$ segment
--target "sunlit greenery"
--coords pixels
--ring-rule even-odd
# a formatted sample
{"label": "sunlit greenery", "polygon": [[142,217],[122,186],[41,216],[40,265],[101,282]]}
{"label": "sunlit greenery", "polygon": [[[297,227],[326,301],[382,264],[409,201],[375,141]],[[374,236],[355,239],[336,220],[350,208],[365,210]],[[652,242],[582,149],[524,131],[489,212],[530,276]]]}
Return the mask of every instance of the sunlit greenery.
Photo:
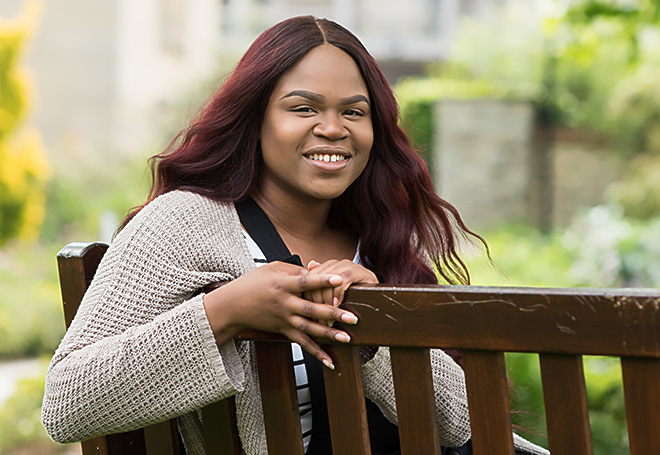
{"label": "sunlit greenery", "polygon": [[33,240],[37,238],[45,212],[45,196],[43,190],[44,184],[50,176],[50,171],[39,135],[36,131],[25,126],[24,122],[29,111],[32,96],[29,77],[21,66],[21,58],[28,38],[34,30],[37,11],[33,8],[27,10],[23,16],[12,22],[0,20],[0,246],[9,239],[17,237]]}

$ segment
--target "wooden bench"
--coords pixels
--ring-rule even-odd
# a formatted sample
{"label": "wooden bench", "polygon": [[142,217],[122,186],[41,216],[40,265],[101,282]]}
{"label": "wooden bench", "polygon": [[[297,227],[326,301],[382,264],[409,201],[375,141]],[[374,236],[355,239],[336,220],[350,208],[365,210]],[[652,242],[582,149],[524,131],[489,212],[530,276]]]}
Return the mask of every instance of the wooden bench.
{"label": "wooden bench", "polygon": [[[355,286],[348,291],[344,307],[359,315],[359,325],[345,328],[353,336],[351,345],[330,344],[325,347],[335,361],[336,370],[324,372],[334,454],[370,454],[370,449],[358,352],[358,345],[390,346],[391,353],[402,454],[440,454],[429,360],[429,348],[459,348],[463,350],[474,450],[477,455],[513,454],[509,401],[504,352],[539,353],[549,446],[553,454],[592,454],[592,449],[582,355],[619,356],[621,361],[631,455],[660,454],[660,307],[660,291],[627,289],[550,289],[444,286]],[[261,382],[269,454],[303,454],[296,393],[290,350],[280,337],[254,331],[240,333],[239,338],[255,340],[260,377],[269,379]],[[140,430],[83,441],[83,454],[179,454],[181,449],[173,420]],[[67,328],[108,245],[73,243],[59,251],[58,261]],[[240,453],[232,418],[231,403],[225,400],[203,409],[208,454]]]}

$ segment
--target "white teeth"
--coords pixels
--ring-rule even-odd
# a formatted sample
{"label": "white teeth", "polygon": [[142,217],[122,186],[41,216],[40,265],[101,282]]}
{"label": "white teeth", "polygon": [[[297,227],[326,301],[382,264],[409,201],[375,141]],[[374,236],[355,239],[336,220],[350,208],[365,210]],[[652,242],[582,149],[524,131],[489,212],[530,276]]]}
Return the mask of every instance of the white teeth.
{"label": "white teeth", "polygon": [[342,155],[334,154],[319,154],[315,153],[313,154],[308,156],[309,159],[317,161],[330,162],[336,162],[343,161],[347,158]]}

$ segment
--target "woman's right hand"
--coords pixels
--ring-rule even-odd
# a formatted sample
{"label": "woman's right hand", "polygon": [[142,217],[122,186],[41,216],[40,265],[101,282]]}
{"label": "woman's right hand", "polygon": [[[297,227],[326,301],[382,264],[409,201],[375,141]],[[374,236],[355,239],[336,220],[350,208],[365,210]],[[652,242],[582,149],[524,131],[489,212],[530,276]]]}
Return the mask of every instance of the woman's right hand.
{"label": "woman's right hand", "polygon": [[242,330],[249,328],[282,334],[297,343],[329,367],[333,368],[332,359],[310,337],[325,338],[347,343],[351,340],[347,333],[316,321],[339,321],[349,324],[357,323],[357,317],[350,312],[322,303],[315,303],[304,299],[301,294],[310,291],[341,286],[344,280],[339,274],[310,274],[306,268],[280,262],[272,262],[251,271],[204,296],[204,306],[218,345],[222,344]]}

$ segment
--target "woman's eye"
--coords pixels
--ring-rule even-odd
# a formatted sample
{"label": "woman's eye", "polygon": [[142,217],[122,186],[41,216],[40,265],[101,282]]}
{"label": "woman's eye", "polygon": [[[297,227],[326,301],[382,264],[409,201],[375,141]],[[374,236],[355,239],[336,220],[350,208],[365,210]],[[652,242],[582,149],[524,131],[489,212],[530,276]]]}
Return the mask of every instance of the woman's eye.
{"label": "woman's eye", "polygon": [[306,106],[299,106],[301,107],[296,107],[292,109],[292,112],[301,113],[313,113],[315,112],[313,108]]}
{"label": "woman's eye", "polygon": [[346,110],[344,114],[350,117],[357,117],[365,115],[362,112],[362,111],[355,109],[348,109],[350,110]]}

